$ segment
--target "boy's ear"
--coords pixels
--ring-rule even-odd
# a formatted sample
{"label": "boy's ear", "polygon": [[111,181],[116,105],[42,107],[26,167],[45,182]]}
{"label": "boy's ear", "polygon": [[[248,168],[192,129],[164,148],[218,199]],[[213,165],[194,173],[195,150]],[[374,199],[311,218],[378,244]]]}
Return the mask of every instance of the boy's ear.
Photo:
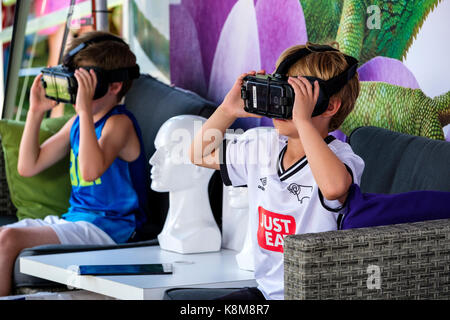
{"label": "boy's ear", "polygon": [[118,95],[121,90],[122,90],[123,82],[114,82],[109,84],[109,90],[112,94],[117,95]]}
{"label": "boy's ear", "polygon": [[337,98],[333,97],[331,98],[330,98],[328,107],[327,109],[322,115],[326,117],[331,117],[335,115],[339,110],[341,106],[341,100]]}

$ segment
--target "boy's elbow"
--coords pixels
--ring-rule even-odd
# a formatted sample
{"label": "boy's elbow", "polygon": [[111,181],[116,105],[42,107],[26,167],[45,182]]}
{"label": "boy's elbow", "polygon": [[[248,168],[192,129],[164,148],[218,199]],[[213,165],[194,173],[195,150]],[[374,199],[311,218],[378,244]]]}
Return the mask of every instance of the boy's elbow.
{"label": "boy's elbow", "polygon": [[21,177],[30,177],[32,176],[28,171],[21,168],[18,168],[18,172]]}
{"label": "boy's elbow", "polygon": [[88,182],[93,182],[97,180],[97,179],[101,177],[97,175],[93,175],[85,174],[86,175],[82,175],[82,177],[83,181]]}
{"label": "boy's elbow", "polygon": [[86,182],[92,182],[96,180],[101,177],[101,173],[100,171],[93,168],[89,168],[87,169],[82,169],[80,170],[81,178]]}
{"label": "boy's elbow", "polygon": [[333,200],[337,200],[341,198],[348,193],[349,185],[345,183],[340,183],[342,184],[334,184],[331,186],[326,187],[328,188],[321,189],[322,194],[324,198],[331,201]]}
{"label": "boy's elbow", "polygon": [[336,200],[343,196],[346,193],[344,192],[339,192],[339,190],[321,190],[323,197],[327,200],[331,201]]}
{"label": "boy's elbow", "polygon": [[28,167],[24,165],[22,165],[19,161],[17,168],[18,174],[23,177],[31,177],[35,175],[35,173]]}

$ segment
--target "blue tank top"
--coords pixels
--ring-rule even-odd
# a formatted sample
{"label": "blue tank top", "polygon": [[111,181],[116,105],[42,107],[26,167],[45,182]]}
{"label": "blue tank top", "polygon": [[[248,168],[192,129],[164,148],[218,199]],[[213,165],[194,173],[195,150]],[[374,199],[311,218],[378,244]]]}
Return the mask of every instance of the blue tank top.
{"label": "blue tank top", "polygon": [[84,181],[80,173],[78,158],[80,135],[79,117],[76,118],[72,126],[70,136],[71,147],[70,156],[70,174],[72,189],[70,200],[70,207],[67,213],[62,216],[66,221],[86,221],[92,223],[104,231],[117,243],[127,242],[135,231],[139,227],[145,222],[146,193],[145,175],[145,155],[140,131],[135,118],[123,105],[118,105],[95,124],[96,139],[100,139],[106,121],[113,115],[125,114],[132,120],[141,144],[141,153],[136,161],[129,163],[117,157],[105,173],[95,181],[91,182]]}

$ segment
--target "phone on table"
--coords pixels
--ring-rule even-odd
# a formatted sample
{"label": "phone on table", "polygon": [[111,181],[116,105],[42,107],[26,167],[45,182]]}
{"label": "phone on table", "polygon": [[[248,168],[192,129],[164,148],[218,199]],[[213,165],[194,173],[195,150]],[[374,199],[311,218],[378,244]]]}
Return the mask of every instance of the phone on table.
{"label": "phone on table", "polygon": [[75,272],[79,275],[151,275],[172,274],[173,270],[172,264],[168,263],[161,264],[129,264],[107,265],[82,265],[76,266]]}

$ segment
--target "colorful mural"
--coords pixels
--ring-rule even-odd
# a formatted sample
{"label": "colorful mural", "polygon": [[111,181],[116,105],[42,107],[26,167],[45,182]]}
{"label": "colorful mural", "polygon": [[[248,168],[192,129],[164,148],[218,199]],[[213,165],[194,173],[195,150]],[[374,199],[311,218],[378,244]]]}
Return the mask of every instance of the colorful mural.
{"label": "colorful mural", "polygon": [[[438,139],[445,139],[442,127],[450,123],[450,92],[432,99],[423,93],[415,76],[402,62],[427,17],[441,0],[414,0],[410,1],[386,0],[367,1],[349,0],[338,1],[334,0],[230,0],[214,1],[182,0],[170,5],[170,70],[171,82],[178,86],[188,89],[217,102],[221,101],[239,74],[246,71],[263,69],[272,73],[277,57],[288,47],[295,44],[303,44],[307,41],[322,42],[338,41],[342,51],[360,59],[359,73],[362,83],[362,90],[353,114],[347,119],[341,129],[346,135],[360,125],[375,125],[401,132]],[[260,121],[259,125],[270,125],[269,119],[253,120]],[[450,142],[450,134],[446,137]]]}
{"label": "colorful mural", "polygon": [[134,0],[129,2],[129,15],[130,27],[129,41],[133,51],[136,55],[142,71],[148,73],[166,83],[170,82],[169,43],[169,15],[168,10],[169,4],[169,0]]}

